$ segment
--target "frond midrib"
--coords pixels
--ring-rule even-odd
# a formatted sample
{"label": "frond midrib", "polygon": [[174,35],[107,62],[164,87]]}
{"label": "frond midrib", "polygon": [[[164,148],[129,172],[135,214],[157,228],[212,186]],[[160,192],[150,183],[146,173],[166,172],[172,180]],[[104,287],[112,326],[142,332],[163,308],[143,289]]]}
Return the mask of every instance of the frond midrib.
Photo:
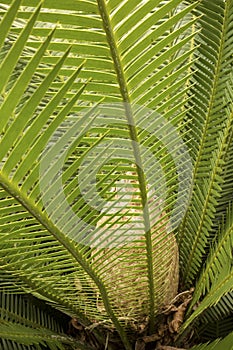
{"label": "frond midrib", "polygon": [[136,168],[141,196],[141,201],[143,209],[143,213],[145,229],[147,257],[147,264],[149,287],[150,309],[150,330],[152,333],[154,324],[155,301],[154,280],[153,273],[152,244],[149,213],[147,202],[147,194],[146,181],[142,166],[141,167],[142,161],[140,153],[138,133],[136,127],[131,106],[131,101],[127,82],[121,60],[121,57],[118,48],[111,21],[108,12],[105,0],[97,0],[106,36],[110,49],[116,72],[120,90],[128,123],[129,132],[132,142],[132,146],[136,164]]}

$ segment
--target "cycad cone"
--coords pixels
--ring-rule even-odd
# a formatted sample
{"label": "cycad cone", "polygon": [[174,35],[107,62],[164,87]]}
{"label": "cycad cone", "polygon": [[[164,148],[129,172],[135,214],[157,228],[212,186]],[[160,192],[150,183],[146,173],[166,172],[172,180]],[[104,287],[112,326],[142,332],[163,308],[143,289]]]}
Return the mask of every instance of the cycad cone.
{"label": "cycad cone", "polygon": [[[130,215],[127,213],[128,207],[119,212],[119,207],[125,203],[118,203],[118,212],[115,208],[111,208],[111,213],[116,213],[115,220],[120,220],[115,223],[113,219],[109,223],[109,216],[104,216],[98,221],[99,233],[104,232],[99,236],[99,243],[95,240],[96,248],[92,251],[93,260],[93,264],[99,267],[101,277],[107,289],[112,306],[115,312],[121,321],[125,321],[128,325],[135,326],[146,319],[149,312],[149,290],[147,256],[145,233],[142,229],[142,212],[139,207],[140,199],[137,188],[133,188],[133,196],[132,193],[132,184],[135,181],[130,181],[131,185],[130,191],[131,191]],[[154,199],[149,201],[149,208],[152,213],[158,212],[152,224],[151,234],[153,247],[152,252],[154,285],[156,306],[155,313],[157,313],[162,306],[167,304],[174,298],[177,293],[178,283],[178,248],[174,234],[168,232],[168,217],[166,212],[157,210],[162,201]],[[101,297],[97,294],[97,307],[100,312],[104,312],[104,307]],[[112,248],[111,246],[115,235],[118,237]],[[137,238],[132,241],[132,236],[135,237],[135,233],[138,228]],[[121,180],[121,183],[129,183],[128,180]],[[117,194],[115,198],[119,196],[119,190],[115,188]],[[112,233],[108,236],[110,228]],[[126,245],[121,244],[126,240]],[[133,210],[132,203],[136,207]],[[114,234],[113,229],[117,229]],[[109,244],[110,247],[104,248]]]}

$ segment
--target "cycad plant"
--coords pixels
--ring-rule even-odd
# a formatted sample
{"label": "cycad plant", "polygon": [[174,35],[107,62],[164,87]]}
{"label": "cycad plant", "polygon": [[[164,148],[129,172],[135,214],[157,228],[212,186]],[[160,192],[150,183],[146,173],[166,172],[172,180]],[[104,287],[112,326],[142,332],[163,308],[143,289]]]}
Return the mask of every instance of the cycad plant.
{"label": "cycad plant", "polygon": [[71,1],[6,0],[0,2],[0,210],[1,313],[0,332],[2,349],[106,349],[138,350],[153,349],[233,349],[233,280],[232,259],[233,237],[232,181],[233,61],[232,49],[233,27],[233,0],[157,0],[143,1],[95,0]]}

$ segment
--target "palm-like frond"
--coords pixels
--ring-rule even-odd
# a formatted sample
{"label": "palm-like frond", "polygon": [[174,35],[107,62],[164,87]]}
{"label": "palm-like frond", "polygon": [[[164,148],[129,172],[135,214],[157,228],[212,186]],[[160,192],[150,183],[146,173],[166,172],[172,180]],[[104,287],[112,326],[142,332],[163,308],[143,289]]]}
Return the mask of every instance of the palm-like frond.
{"label": "palm-like frond", "polygon": [[40,304],[36,304],[33,298],[31,298],[27,295],[16,294],[1,292],[1,321],[7,321],[16,322],[29,327],[34,328],[38,328],[42,327],[44,328],[48,328],[57,333],[63,332],[61,325],[57,322],[55,318],[51,316],[51,309],[50,313],[46,312],[44,307],[42,308]]}
{"label": "palm-like frond", "polygon": [[0,342],[0,346],[5,349],[15,349],[19,350],[28,349],[41,349],[46,346],[54,350],[61,349],[61,350],[66,348],[63,344],[74,345],[82,349],[84,348],[81,343],[70,338],[64,332],[61,325],[52,314],[52,308],[49,313],[44,304],[42,308],[40,303],[36,303],[34,299],[26,295],[9,294],[1,291],[0,308],[1,313],[0,326],[0,334],[1,338]]}
{"label": "palm-like frond", "polygon": [[216,304],[220,300],[222,296],[227,294],[232,289],[233,277],[233,273],[232,268],[228,262],[226,266],[223,267],[221,272],[213,283],[208,293],[205,297],[200,303],[198,307],[187,320],[183,325],[183,329],[184,329],[189,326],[191,322],[192,322],[202,313],[211,306]]}
{"label": "palm-like frond", "polygon": [[199,339],[203,342],[211,340],[215,340],[217,338],[222,338],[227,336],[228,334],[232,332],[232,309],[230,314],[227,309],[226,312],[230,315],[227,317],[223,318],[218,314],[220,313],[215,313],[215,311],[211,312],[212,307],[211,309],[210,307],[210,313],[209,310],[207,311],[204,319],[202,318],[203,319],[198,326],[198,335]]}
{"label": "palm-like frond", "polygon": [[7,322],[2,321],[0,329],[0,335],[2,339],[9,339],[13,341],[12,346],[18,347],[18,343],[28,346],[32,345],[36,345],[38,349],[43,349],[39,346],[44,346],[49,345],[50,349],[54,350],[58,349],[63,350],[65,349],[61,342],[58,340],[65,339],[60,336],[53,333],[47,329],[34,329],[18,324]]}
{"label": "palm-like frond", "polygon": [[190,349],[194,350],[216,350],[227,349],[231,350],[233,347],[232,342],[233,338],[233,334],[231,333],[223,339],[219,339],[214,341],[214,342],[204,344],[195,346]]}
{"label": "palm-like frond", "polygon": [[228,211],[227,216],[226,223],[223,224],[221,230],[221,234],[220,234],[217,242],[211,247],[209,255],[206,260],[206,265],[201,274],[196,287],[191,307],[199,300],[201,296],[208,294],[208,293],[211,288],[211,286],[218,277],[219,273],[221,273],[222,269],[225,269],[228,263],[228,262],[232,260],[232,252],[233,244],[232,240],[233,230],[233,226],[232,217],[233,219],[232,211],[232,207]]}
{"label": "palm-like frond", "polygon": [[[233,146],[233,139],[231,134],[228,143],[228,148],[225,162],[223,165],[223,171],[222,176],[223,182],[221,186],[221,196],[218,201],[218,205],[216,213],[215,223],[216,227],[221,221],[227,210],[232,199],[232,180],[231,182],[232,176],[232,168]],[[225,91],[226,96],[225,99],[225,103],[226,107],[225,111],[227,116],[232,116],[233,104],[232,105],[233,97],[233,73],[231,69],[231,73],[228,78]]]}
{"label": "palm-like frond", "polygon": [[[231,304],[232,282],[228,283],[227,284],[228,278],[231,279],[232,271],[231,263],[232,259],[232,211],[230,194],[232,185],[232,169],[228,168],[231,161],[228,160],[231,153],[232,135],[232,95],[231,84],[232,76],[230,73],[229,78],[229,82],[225,88],[227,101],[224,102],[226,106],[225,111],[229,125],[224,161],[221,166],[222,172],[222,177],[219,178],[221,185],[220,193],[222,193],[220,201],[215,203],[215,210],[217,213],[216,217],[213,217],[212,223],[219,223],[221,218],[222,222],[215,232],[214,242],[210,246],[209,254],[208,255],[199,277],[197,280],[192,302],[189,309],[188,315],[190,315],[193,306],[201,299],[205,296],[205,298],[190,317],[187,322],[194,319],[198,315],[202,314],[202,318],[207,314],[212,315],[212,319],[217,321],[224,317],[228,316],[231,309]],[[216,292],[213,297],[210,296],[214,289]],[[215,282],[219,279],[218,288]],[[222,283],[226,289],[221,287]],[[202,305],[205,305],[203,310]],[[203,312],[204,309],[208,311]],[[214,304],[212,303],[215,298]],[[222,281],[220,276],[222,276]]]}
{"label": "palm-like frond", "polygon": [[[181,256],[182,285],[186,287],[190,285],[197,276],[202,265],[202,259],[209,248],[209,239],[217,223],[214,219],[218,204],[218,200],[222,193],[224,179],[223,168],[229,154],[228,152],[232,137],[232,109],[228,107],[232,100],[226,92],[226,84],[229,79],[232,68],[232,34],[232,20],[233,6],[232,1],[219,1],[215,3],[208,1],[202,1],[197,9],[202,15],[200,20],[201,30],[197,41],[200,46],[198,52],[197,70],[194,76],[195,86],[192,90],[193,96],[189,103],[192,108],[189,114],[190,121],[189,130],[190,147],[194,165],[194,190],[189,209],[183,221],[179,235],[179,240]],[[229,194],[231,180],[227,179],[227,190]]]}
{"label": "palm-like frond", "polygon": [[[3,132],[3,139],[6,139],[2,143],[2,157],[5,169],[8,168],[4,156],[9,143],[8,133],[14,129],[18,136],[20,131],[28,127],[28,122],[32,123],[30,130],[24,137],[20,138],[21,149],[25,149],[24,143],[28,144],[28,137],[32,137],[31,144],[34,140],[35,130],[39,123],[42,125],[38,127],[43,128],[44,123],[47,124],[49,119],[59,103],[65,95],[79,73],[79,69],[73,75],[63,86],[57,94],[43,110],[40,114],[40,117],[33,121],[32,116],[35,109],[39,104],[44,95],[57,74],[67,54],[60,61],[46,77],[40,86],[23,107],[17,115],[18,119],[11,121],[11,113],[20,101],[30,79],[33,75],[48,44],[51,39],[51,35],[39,49],[8,93],[1,106],[1,114],[7,118],[2,119],[1,127]],[[25,203],[23,199],[17,201],[17,195],[12,193],[9,197],[9,187],[6,193],[3,189],[1,192],[1,217],[3,225],[2,232],[3,238],[6,233],[10,234],[12,226],[15,223],[20,236],[23,233],[30,233],[27,237],[29,245],[35,248],[37,257],[40,257],[40,250],[39,245],[36,249],[32,237],[28,238],[32,230],[34,238],[40,239],[40,233],[45,231],[38,221],[36,221],[30,213],[25,211]],[[18,51],[24,49],[25,41],[29,35],[38,12],[32,18],[24,33],[15,43],[4,60],[1,65],[1,69],[6,73],[6,59],[12,61],[8,69],[8,75],[5,74],[5,84],[9,80],[10,74],[14,66],[18,61],[14,58],[18,56]],[[53,121],[49,125],[51,129],[56,128],[56,124],[69,113],[81,92],[77,92],[76,96],[57,114],[57,119]],[[29,290],[33,289],[38,293],[38,287],[31,280],[28,287],[28,280],[26,275],[20,276],[21,280]],[[46,142],[46,132],[43,139],[41,136],[36,144],[38,153],[43,147]],[[44,289],[42,294],[48,299],[51,294],[50,285],[45,288],[39,288],[40,290]],[[14,275],[15,268],[13,262],[8,261],[8,265],[7,270]],[[34,161],[36,153],[32,153],[26,160],[30,163],[30,156]],[[5,249],[2,262],[3,268],[5,264],[4,260],[7,255]],[[12,211],[12,221],[10,222],[6,219]],[[4,228],[3,217],[7,220],[8,225]],[[17,1],[12,5],[12,9],[16,7]],[[44,247],[48,242],[47,237],[45,239]],[[30,257],[34,257],[34,252],[31,251]],[[66,257],[61,259],[65,264]],[[26,264],[30,266],[30,258]],[[56,254],[56,259],[58,264],[59,259]],[[62,249],[60,249],[60,257],[62,254]],[[70,262],[70,266],[73,266],[73,262]],[[25,218],[24,222],[20,221]],[[26,247],[21,247],[22,250]],[[15,189],[17,192],[17,185]],[[4,245],[2,247],[4,252]],[[4,149],[4,143],[6,148]]]}
{"label": "palm-like frond", "polygon": [[[167,86],[183,73],[187,71],[185,65],[176,75],[168,77],[168,73],[184,61],[185,57],[177,57],[178,61],[169,63],[174,56],[189,39],[184,37],[184,42],[176,42],[177,46],[172,46],[173,42],[190,28],[190,23],[181,22],[194,6],[185,7],[167,19],[168,13],[174,10],[182,1],[166,1],[162,7],[159,0],[148,4],[136,2],[130,4],[120,4],[108,2],[107,11],[110,15],[110,25],[114,31],[116,38],[117,50],[124,69],[129,91],[135,102],[151,107],[157,106],[166,96],[159,98],[159,92],[164,91]],[[55,8],[53,3],[47,2],[44,7],[49,11],[41,13],[39,19],[43,24],[39,23],[32,33],[42,40],[47,36],[54,24],[59,20],[61,28],[57,28],[52,43],[49,47],[49,54],[44,56],[42,62],[54,64],[60,55],[72,44],[71,55],[66,61],[66,67],[61,71],[64,76],[69,76],[82,61],[86,59],[85,69],[81,72],[81,77],[88,80],[91,76],[92,81],[89,83],[83,96],[86,101],[93,102],[102,100],[104,96],[106,102],[123,101],[117,79],[116,71],[110,49],[105,32],[102,28],[103,24],[98,6],[101,6],[101,2],[84,2],[76,2],[75,6],[71,3],[66,3],[66,10],[69,15],[63,14],[64,6],[59,4]],[[18,14],[18,18],[28,18],[32,7],[26,9]],[[149,99],[146,93],[147,89],[151,97],[158,96],[153,106],[146,103]],[[28,45],[38,48],[39,40],[29,41]],[[124,19],[125,10],[129,13],[130,21]],[[177,27],[174,31],[169,30],[180,22],[183,24]],[[22,31],[22,27],[12,28],[14,32]],[[163,18],[167,20],[161,26],[157,25]],[[40,2],[29,3],[24,5],[34,6]],[[156,83],[160,82],[160,86],[155,90]],[[164,70],[158,70],[163,64]],[[152,80],[154,89],[150,89]],[[143,14],[150,14],[143,19]],[[79,28],[75,27],[77,21]],[[157,5],[160,10],[155,10]],[[60,86],[56,82],[55,87]],[[166,63],[166,74],[164,74],[165,68]],[[48,70],[42,69],[43,73]],[[60,40],[65,39],[67,43]],[[156,70],[158,75],[154,74]],[[143,91],[142,97],[140,91]],[[10,3],[6,1],[2,3]],[[153,80],[151,75],[153,73]]]}
{"label": "palm-like frond", "polygon": [[[221,234],[219,234],[218,240],[214,243],[210,250],[209,255],[206,260],[206,264],[202,271],[198,280],[197,281],[195,290],[191,304],[187,313],[188,318],[184,325],[184,329],[190,325],[194,320],[202,315],[201,320],[204,322],[210,323],[210,319],[217,322],[231,313],[232,307],[232,262],[232,239],[233,235],[232,226],[232,208],[230,207],[227,212],[226,219],[221,228]],[[199,304],[193,313],[193,307],[198,302]]]}

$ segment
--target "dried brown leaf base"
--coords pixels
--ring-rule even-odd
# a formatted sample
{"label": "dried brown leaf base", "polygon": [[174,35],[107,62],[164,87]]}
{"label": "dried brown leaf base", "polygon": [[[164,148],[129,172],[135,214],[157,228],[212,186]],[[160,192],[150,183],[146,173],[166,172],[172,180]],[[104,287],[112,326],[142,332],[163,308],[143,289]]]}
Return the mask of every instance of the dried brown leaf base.
{"label": "dried brown leaf base", "polygon": [[191,300],[194,289],[193,288],[188,291],[183,292],[179,294],[167,305],[162,309],[160,315],[158,315],[156,325],[156,330],[153,335],[141,337],[136,340],[135,350],[183,350],[183,349],[170,346],[175,343],[179,330],[183,322],[186,310]]}
{"label": "dried brown leaf base", "polygon": [[[131,337],[132,344],[135,344],[134,350],[184,350],[189,348],[189,345],[182,345],[186,348],[178,348],[174,345],[180,328],[183,322],[184,316],[188,306],[192,298],[193,290],[194,289],[180,293],[167,305],[161,309],[161,313],[157,316],[156,321],[155,333],[151,335],[147,335],[147,317],[135,325],[134,329],[131,329]],[[85,327],[80,324],[77,319],[74,318],[70,321],[70,325],[68,333],[75,338],[80,341],[85,345],[87,350],[124,350],[124,347],[115,330],[106,327],[102,324],[94,323],[89,327]]]}

